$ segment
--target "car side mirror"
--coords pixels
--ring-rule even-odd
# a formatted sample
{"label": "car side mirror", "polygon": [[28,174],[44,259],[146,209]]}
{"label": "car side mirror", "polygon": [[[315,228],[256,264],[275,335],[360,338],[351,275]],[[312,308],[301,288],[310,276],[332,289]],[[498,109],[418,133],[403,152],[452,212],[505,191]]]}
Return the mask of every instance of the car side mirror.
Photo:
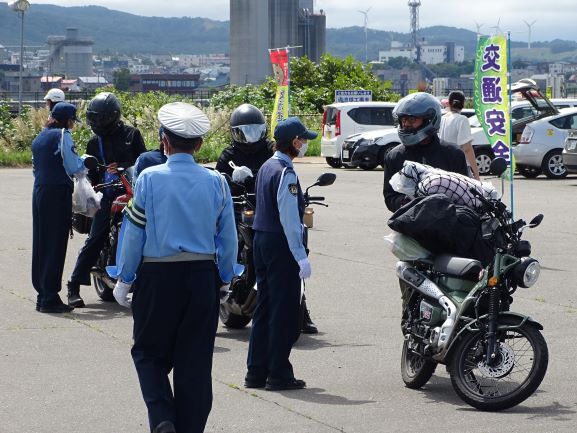
{"label": "car side mirror", "polygon": [[490,165],[490,171],[493,175],[497,176],[501,176],[507,169],[508,165],[507,161],[503,158],[502,157],[498,157],[493,159]]}
{"label": "car side mirror", "polygon": [[320,175],[316,182],[317,187],[318,186],[325,186],[332,185],[334,182],[336,178],[336,174],[332,173],[322,173],[324,174]]}

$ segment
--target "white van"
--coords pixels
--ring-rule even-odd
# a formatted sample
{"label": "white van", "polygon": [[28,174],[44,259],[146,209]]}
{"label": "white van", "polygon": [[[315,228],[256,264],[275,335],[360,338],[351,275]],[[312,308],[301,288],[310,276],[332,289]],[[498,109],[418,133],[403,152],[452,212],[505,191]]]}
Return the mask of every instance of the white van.
{"label": "white van", "polygon": [[387,128],[394,128],[395,124],[392,112],[396,104],[392,102],[349,102],[345,103],[336,103],[326,106],[324,111],[323,120],[321,142],[321,156],[325,157],[327,162],[331,167],[338,168],[342,166],[341,153],[344,140],[351,135],[373,130]]}

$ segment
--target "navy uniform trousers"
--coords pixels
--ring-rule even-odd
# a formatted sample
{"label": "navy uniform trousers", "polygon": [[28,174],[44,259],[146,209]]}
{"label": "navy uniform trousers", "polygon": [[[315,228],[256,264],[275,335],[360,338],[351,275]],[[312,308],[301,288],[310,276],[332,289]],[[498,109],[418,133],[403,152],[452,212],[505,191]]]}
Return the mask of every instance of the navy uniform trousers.
{"label": "navy uniform trousers", "polygon": [[62,303],[58,293],[61,289],[62,277],[71,225],[72,205],[72,187],[67,185],[39,185],[34,187],[32,203],[33,225],[32,270],[32,280],[33,286],[37,292],[37,308],[44,306],[53,306]]}
{"label": "navy uniform trousers", "polygon": [[82,285],[90,285],[90,271],[95,264],[106,241],[110,231],[110,223],[111,207],[114,197],[111,198],[105,194],[101,200],[99,209],[94,216],[91,227],[90,233],[78,256],[74,269],[70,278],[71,281]]}
{"label": "navy uniform trousers", "polygon": [[[144,400],[147,406],[151,430],[164,420],[174,422],[177,433],[198,433],[203,432],[212,404],[212,380],[211,375],[214,344],[218,320],[219,301],[216,280],[217,271],[214,261],[190,261],[186,262],[144,262],[140,268],[133,293],[132,309],[134,322],[134,344],[131,352],[138,376]],[[174,392],[171,388],[168,375],[173,370]]]}
{"label": "navy uniform trousers", "polygon": [[267,378],[274,381],[294,378],[293,368],[289,360],[291,349],[296,340],[299,323],[301,281],[299,277],[299,267],[290,250],[284,233],[277,233],[256,231],[254,241],[254,259],[257,282],[257,304],[254,314],[247,361],[248,372],[247,377],[257,380],[263,380]]}

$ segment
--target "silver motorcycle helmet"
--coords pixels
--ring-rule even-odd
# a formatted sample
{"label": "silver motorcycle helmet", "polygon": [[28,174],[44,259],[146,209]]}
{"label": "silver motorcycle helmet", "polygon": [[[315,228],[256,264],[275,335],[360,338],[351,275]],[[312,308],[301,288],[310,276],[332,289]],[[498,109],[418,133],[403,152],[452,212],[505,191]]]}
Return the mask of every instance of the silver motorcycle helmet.
{"label": "silver motorcycle helmet", "polygon": [[[442,115],[441,104],[436,98],[429,94],[424,92],[417,92],[409,95],[401,99],[394,108],[393,115],[399,120],[398,134],[401,142],[406,146],[410,147],[418,144],[428,137],[434,136],[439,129]],[[423,118],[423,124],[417,128],[403,128],[401,118],[410,117]]]}
{"label": "silver motorcycle helmet", "polygon": [[231,135],[234,141],[244,147],[250,147],[250,145],[258,142],[265,138],[267,134],[267,130],[266,119],[260,110],[252,104],[242,104],[235,109],[231,115],[230,122],[230,129]]}

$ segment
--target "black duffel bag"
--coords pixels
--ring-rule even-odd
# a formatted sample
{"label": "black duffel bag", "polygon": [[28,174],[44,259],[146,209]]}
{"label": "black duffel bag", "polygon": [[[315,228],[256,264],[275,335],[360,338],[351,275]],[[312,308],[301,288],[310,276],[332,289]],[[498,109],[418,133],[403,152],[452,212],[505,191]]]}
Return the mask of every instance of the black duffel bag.
{"label": "black duffel bag", "polygon": [[494,246],[482,237],[480,215],[472,209],[463,205],[455,205],[445,194],[434,194],[429,196],[418,197],[400,208],[390,217],[388,224],[391,229],[414,238],[425,248],[435,254],[447,254],[479,260],[483,265],[488,265],[494,257]]}
{"label": "black duffel bag", "polygon": [[83,234],[87,234],[90,232],[92,223],[92,218],[86,216],[78,213],[72,213],[72,228],[78,233]]}

